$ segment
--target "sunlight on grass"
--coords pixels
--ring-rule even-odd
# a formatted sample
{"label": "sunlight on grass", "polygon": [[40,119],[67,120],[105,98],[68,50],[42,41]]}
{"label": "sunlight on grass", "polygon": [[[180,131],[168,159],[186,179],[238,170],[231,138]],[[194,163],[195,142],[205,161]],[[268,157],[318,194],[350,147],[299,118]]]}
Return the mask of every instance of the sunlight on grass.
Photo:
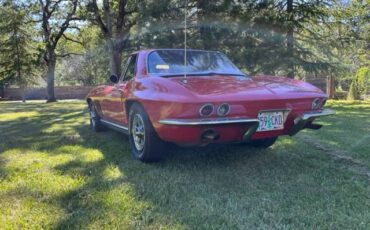
{"label": "sunlight on grass", "polygon": [[122,177],[123,175],[122,173],[117,166],[112,165],[108,165],[104,170],[102,174],[105,180],[108,181],[113,181],[118,179]]}
{"label": "sunlight on grass", "polygon": [[84,163],[90,163],[100,161],[104,159],[102,152],[96,149],[89,148],[85,148],[81,146],[75,145],[76,146],[64,145],[56,149],[56,154],[72,154],[70,155],[74,157],[74,159],[80,161]]}
{"label": "sunlight on grass", "polygon": [[31,111],[29,112],[24,112],[6,113],[0,113],[0,122],[9,121],[11,121],[23,118],[30,118],[35,117],[39,115],[39,113],[35,111]]}

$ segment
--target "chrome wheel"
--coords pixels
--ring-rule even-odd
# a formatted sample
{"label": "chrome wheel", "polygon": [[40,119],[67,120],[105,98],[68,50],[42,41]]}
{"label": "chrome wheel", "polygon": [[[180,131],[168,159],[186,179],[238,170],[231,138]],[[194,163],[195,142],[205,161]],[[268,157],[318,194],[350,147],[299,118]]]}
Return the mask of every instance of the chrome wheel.
{"label": "chrome wheel", "polygon": [[135,146],[138,151],[142,151],[144,149],[145,143],[145,131],[144,122],[140,114],[135,114],[133,120],[131,130],[131,134],[133,138]]}

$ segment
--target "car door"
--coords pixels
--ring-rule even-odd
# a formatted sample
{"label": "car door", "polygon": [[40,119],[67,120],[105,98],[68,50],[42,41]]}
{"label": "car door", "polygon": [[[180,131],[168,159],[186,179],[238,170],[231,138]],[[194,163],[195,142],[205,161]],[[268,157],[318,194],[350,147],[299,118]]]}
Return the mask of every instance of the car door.
{"label": "car door", "polygon": [[125,98],[127,98],[129,91],[129,87],[130,80],[134,78],[135,74],[136,66],[136,55],[130,55],[127,60],[126,65],[123,69],[123,73],[119,80],[119,82],[115,84],[110,88],[110,92],[107,92],[106,103],[105,107],[106,113],[105,112],[106,117],[111,121],[119,124],[127,126],[128,123],[126,115],[125,106],[124,107]]}

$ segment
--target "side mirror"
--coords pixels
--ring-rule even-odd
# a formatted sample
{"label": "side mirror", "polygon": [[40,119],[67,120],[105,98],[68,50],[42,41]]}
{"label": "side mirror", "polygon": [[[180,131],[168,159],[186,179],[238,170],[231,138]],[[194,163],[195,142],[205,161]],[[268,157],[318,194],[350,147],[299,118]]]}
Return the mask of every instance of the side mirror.
{"label": "side mirror", "polygon": [[109,78],[112,83],[118,83],[119,79],[116,75],[112,74],[114,75],[109,76],[111,77]]}

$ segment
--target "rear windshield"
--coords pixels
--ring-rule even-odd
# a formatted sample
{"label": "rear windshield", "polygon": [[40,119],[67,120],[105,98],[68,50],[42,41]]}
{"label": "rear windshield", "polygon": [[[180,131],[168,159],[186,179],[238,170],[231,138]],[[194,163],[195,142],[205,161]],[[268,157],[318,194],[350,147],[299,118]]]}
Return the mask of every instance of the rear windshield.
{"label": "rear windshield", "polygon": [[[187,61],[186,72],[189,75],[206,74],[211,73],[216,74],[245,75],[223,54],[218,52],[208,51],[199,51],[189,50],[185,53],[187,54],[186,63]],[[185,74],[185,69],[184,58],[185,54],[184,50],[158,50],[150,53],[148,59],[149,73],[153,73],[167,75],[180,75]]]}

